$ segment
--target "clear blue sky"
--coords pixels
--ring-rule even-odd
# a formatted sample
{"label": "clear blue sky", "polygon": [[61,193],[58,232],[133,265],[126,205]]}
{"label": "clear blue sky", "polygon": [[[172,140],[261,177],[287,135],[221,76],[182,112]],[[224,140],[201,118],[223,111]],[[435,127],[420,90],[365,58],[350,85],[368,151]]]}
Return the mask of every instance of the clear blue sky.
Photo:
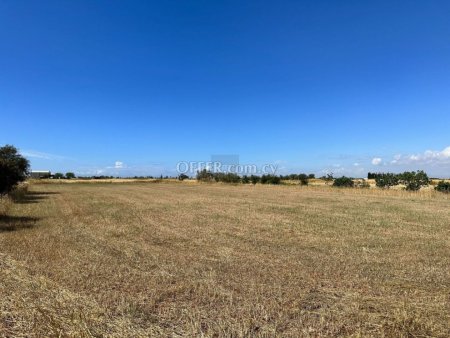
{"label": "clear blue sky", "polygon": [[281,172],[326,172],[364,176],[367,171],[425,169],[435,176],[450,176],[450,1],[94,1],[0,1],[0,144],[15,144],[31,161],[33,169],[49,169],[53,171],[75,171],[80,174],[109,173],[116,175],[173,173],[177,161],[209,160],[212,154],[239,154],[242,163],[278,163]]}

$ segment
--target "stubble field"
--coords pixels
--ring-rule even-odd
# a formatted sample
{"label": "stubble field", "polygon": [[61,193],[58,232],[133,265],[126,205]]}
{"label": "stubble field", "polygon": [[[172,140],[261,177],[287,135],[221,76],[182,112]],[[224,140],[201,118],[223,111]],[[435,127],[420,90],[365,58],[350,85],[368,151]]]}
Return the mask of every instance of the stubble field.
{"label": "stubble field", "polygon": [[450,200],[445,194],[319,187],[162,183],[115,183],[77,184],[31,184],[28,195],[14,204],[6,216],[0,216],[0,337],[61,336],[65,337],[238,336],[363,336],[450,337]]}

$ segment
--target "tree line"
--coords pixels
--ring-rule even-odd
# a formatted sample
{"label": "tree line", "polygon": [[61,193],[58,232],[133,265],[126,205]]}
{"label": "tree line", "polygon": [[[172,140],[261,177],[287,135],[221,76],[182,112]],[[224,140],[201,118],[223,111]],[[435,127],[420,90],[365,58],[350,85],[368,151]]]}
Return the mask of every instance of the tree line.
{"label": "tree line", "polygon": [[203,182],[220,182],[229,183],[258,184],[256,183],[265,184],[279,184],[283,181],[290,180],[294,181],[298,181],[302,185],[308,185],[309,178],[310,179],[316,178],[314,174],[302,174],[279,175],[265,174],[260,176],[258,175],[245,175],[241,176],[235,173],[230,173],[214,172],[204,169],[197,172],[196,179]]}
{"label": "tree line", "polygon": [[[26,180],[30,171],[30,165],[28,160],[20,154],[14,146],[8,145],[0,147],[0,195],[9,194],[21,182]],[[310,179],[315,179],[314,174],[307,174],[273,175],[267,174],[259,176],[257,175],[245,175],[241,176],[235,173],[217,173],[204,169],[197,172],[197,181],[210,182],[239,183],[250,184],[280,184],[285,180],[298,181],[300,185],[308,185]],[[401,184],[405,185],[406,190],[412,191],[416,191],[425,186],[429,185],[431,181],[426,173],[422,170],[416,171],[407,171],[398,174],[392,173],[368,173],[368,179],[375,179],[376,186],[382,188],[389,188]],[[332,174],[329,174],[323,178],[327,184],[333,182],[333,186],[338,187],[369,187],[369,184],[364,180],[355,180],[352,178],[344,176],[335,179]],[[435,188],[439,192],[450,193],[450,182],[444,181],[440,181]],[[76,177],[74,173],[70,172],[65,174],[59,173],[55,173],[53,177],[59,179],[70,179]],[[182,180],[189,178],[186,174],[181,174],[177,179]],[[110,176],[94,177],[95,178],[114,178]]]}
{"label": "tree line", "polygon": [[[197,172],[197,181],[208,182],[241,183],[247,184],[250,183],[255,184],[259,183],[264,184],[280,184],[284,181],[289,180],[293,180],[298,181],[300,185],[308,185],[310,179],[315,178],[314,174],[306,174],[274,175],[264,175],[260,176],[254,175],[247,176],[247,175],[240,176],[235,173],[218,173],[212,172],[206,169]],[[422,170],[416,171],[407,171],[398,174],[390,173],[369,173],[367,178],[374,178],[377,187],[386,189],[400,184],[404,185],[406,190],[411,191],[419,191],[422,187],[430,185],[431,181],[426,173]],[[331,184],[335,187],[339,187],[370,188],[370,184],[365,179],[356,179],[349,177],[343,176],[335,178],[332,173],[320,178],[327,184]],[[450,182],[440,181],[435,188],[435,190],[446,193],[450,192]]]}
{"label": "tree line", "polygon": [[376,186],[382,188],[389,188],[400,184],[405,185],[406,190],[415,191],[420,190],[421,187],[428,186],[431,181],[426,173],[422,170],[415,171],[406,171],[402,173],[394,174],[396,173],[368,173],[368,179],[375,179]]}

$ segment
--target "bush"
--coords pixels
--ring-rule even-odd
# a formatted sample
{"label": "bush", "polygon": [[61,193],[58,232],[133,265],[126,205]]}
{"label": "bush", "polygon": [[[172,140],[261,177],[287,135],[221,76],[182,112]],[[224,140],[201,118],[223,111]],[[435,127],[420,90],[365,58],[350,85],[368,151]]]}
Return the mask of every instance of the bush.
{"label": "bush", "polygon": [[226,173],[224,177],[224,181],[222,182],[229,183],[239,183],[241,182],[241,178],[238,174],[234,173]]}
{"label": "bush", "polygon": [[440,181],[435,188],[435,190],[441,192],[445,193],[449,193],[450,191],[450,182]]}
{"label": "bush", "polygon": [[189,178],[189,176],[183,173],[184,174],[180,174],[178,177],[178,180],[183,181],[184,181],[184,180]]}
{"label": "bush", "polygon": [[250,183],[250,178],[246,175],[244,175],[241,180],[241,181],[243,184],[247,184]]}
{"label": "bush", "polygon": [[299,180],[301,185],[308,185],[308,175],[304,174],[299,174],[298,176],[298,180]]}
{"label": "bush", "polygon": [[72,172],[67,172],[65,176],[67,179],[72,179],[76,178],[75,174]]}
{"label": "bush", "polygon": [[214,173],[205,169],[203,169],[197,173],[197,180],[201,181],[210,182],[214,180],[217,182],[232,183],[238,183],[241,181],[241,177],[235,173]]}
{"label": "bush", "polygon": [[260,182],[260,177],[255,175],[251,175],[250,178],[251,183],[255,185],[256,184],[259,182]]}
{"label": "bush", "polygon": [[333,186],[338,187],[354,187],[354,182],[351,178],[344,176],[343,176],[339,178],[334,179]]}
{"label": "bush", "polygon": [[392,186],[398,185],[399,183],[399,179],[398,175],[391,173],[379,173],[375,174],[372,174],[372,177],[375,177],[376,185],[378,187],[385,188],[389,188]]}
{"label": "bush", "polygon": [[300,184],[303,185],[307,185],[308,183],[308,179],[312,178],[316,178],[314,174],[309,174],[309,175],[302,173],[298,174],[291,174],[284,176],[280,175],[280,179],[283,180],[291,180],[300,181]]}
{"label": "bush", "polygon": [[406,190],[414,191],[418,191],[421,187],[426,186],[428,185],[430,181],[427,175],[424,171],[418,171],[414,172],[405,172],[401,174],[399,174],[399,178],[401,183],[406,185]]}
{"label": "bush", "polygon": [[214,179],[216,182],[233,183],[239,183],[241,180],[240,176],[234,173],[214,173],[213,175]]}
{"label": "bush", "polygon": [[198,181],[210,182],[211,181],[214,179],[213,173],[210,171],[206,169],[204,169],[202,170],[197,172],[197,176],[196,177]]}
{"label": "bush", "polygon": [[53,176],[53,178],[58,179],[64,179],[65,177],[63,173],[55,173]]}
{"label": "bush", "polygon": [[12,191],[16,186],[20,182],[25,181],[29,171],[29,161],[21,155],[15,147],[10,145],[3,146],[5,147],[0,147],[0,195],[3,195]]}
{"label": "bush", "polygon": [[263,184],[279,184],[281,183],[281,179],[279,176],[271,175],[262,175],[260,179],[260,182]]}

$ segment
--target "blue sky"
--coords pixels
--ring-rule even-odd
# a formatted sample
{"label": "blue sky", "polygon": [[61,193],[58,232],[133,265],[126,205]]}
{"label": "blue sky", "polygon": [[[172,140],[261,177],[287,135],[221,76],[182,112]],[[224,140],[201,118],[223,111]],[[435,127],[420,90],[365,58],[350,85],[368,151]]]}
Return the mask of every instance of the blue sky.
{"label": "blue sky", "polygon": [[365,176],[368,171],[425,169],[433,176],[450,176],[450,19],[450,1],[94,1],[11,1],[0,1],[0,144],[15,144],[31,161],[33,169],[48,169],[54,171],[74,171],[79,174],[146,175],[173,174],[179,161],[208,161],[213,154],[239,154],[241,163],[277,163],[280,172],[333,172],[337,175]]}

